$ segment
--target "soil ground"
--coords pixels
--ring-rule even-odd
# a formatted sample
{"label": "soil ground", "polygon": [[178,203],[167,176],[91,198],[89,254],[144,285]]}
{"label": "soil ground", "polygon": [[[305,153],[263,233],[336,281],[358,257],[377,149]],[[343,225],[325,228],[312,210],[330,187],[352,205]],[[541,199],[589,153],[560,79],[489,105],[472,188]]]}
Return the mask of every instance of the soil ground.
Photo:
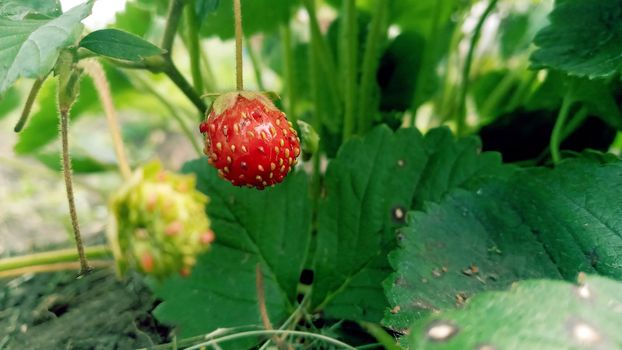
{"label": "soil ground", "polygon": [[124,281],[119,281],[111,269],[97,270],[82,279],[76,279],[76,274],[68,272],[40,274],[9,279],[0,280],[0,349],[78,349],[119,350],[142,348],[166,342],[169,329],[157,323],[150,312],[155,307],[155,301],[139,276],[131,276]]}

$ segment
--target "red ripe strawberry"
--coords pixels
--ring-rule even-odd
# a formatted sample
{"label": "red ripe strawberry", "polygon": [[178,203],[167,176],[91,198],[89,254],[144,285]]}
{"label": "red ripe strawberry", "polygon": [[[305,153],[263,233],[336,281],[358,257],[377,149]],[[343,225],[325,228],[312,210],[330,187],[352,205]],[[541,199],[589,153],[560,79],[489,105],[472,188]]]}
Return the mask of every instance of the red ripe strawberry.
{"label": "red ripe strawberry", "polygon": [[297,158],[300,153],[300,142],[296,132],[284,114],[264,95],[260,93],[242,91],[223,94],[215,100],[206,119],[200,126],[200,130],[205,136],[205,145],[204,152],[209,158],[209,163],[216,167],[220,176],[237,186],[255,187],[259,189],[281,182],[297,162]]}

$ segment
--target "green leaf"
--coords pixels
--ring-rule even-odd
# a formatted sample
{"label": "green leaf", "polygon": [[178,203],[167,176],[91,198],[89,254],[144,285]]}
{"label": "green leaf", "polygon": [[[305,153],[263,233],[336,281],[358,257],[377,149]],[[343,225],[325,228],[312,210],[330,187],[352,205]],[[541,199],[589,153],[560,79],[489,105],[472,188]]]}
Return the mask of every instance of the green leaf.
{"label": "green leaf", "polygon": [[622,208],[612,205],[622,194],[622,162],[607,163],[594,157],[582,158],[561,163],[555,170],[539,169],[517,171],[512,176],[482,183],[474,192],[455,190],[439,204],[429,204],[423,212],[414,212],[409,217],[409,225],[400,231],[401,247],[391,254],[390,259],[396,273],[384,283],[392,309],[385,319],[386,324],[395,329],[404,329],[415,319],[434,311],[453,307],[478,292],[505,288],[517,280],[528,278],[575,278],[578,272],[595,272],[622,279],[622,254],[619,249],[622,245]]}
{"label": "green leaf", "polygon": [[622,347],[622,335],[619,331],[619,325],[622,321],[622,283],[598,276],[587,276],[581,285],[575,285],[567,282],[539,280],[521,282],[507,292],[489,292],[475,296],[464,309],[450,311],[434,315],[423,322],[418,322],[410,329],[409,349],[533,349],[550,350],[599,349],[616,349]]}
{"label": "green leaf", "polygon": [[80,21],[90,14],[93,2],[89,1],[73,8],[59,17],[51,20],[33,20],[29,19],[16,21],[0,17],[0,96],[20,77],[39,78],[48,74],[56,62],[60,50],[75,43],[82,31],[83,27]]}
{"label": "green leaf", "polygon": [[145,40],[140,37],[121,30],[113,29],[104,29],[91,32],[80,41],[79,46],[89,50],[100,55],[118,59],[138,62],[142,61],[144,58],[161,54],[166,52],[153,44]]}
{"label": "green leaf", "polygon": [[156,287],[154,292],[165,301],[157,307],[155,313],[159,320],[178,326],[182,336],[205,334],[218,328],[248,325],[261,325],[255,287],[255,266],[259,263],[263,271],[268,309],[273,323],[277,324],[284,320],[295,304],[297,287],[310,239],[311,204],[308,192],[308,181],[304,172],[292,173],[281,185],[261,191],[235,187],[218,177],[215,169],[203,158],[186,164],[183,171],[197,174],[197,189],[211,197],[207,209],[216,237],[212,250],[201,257],[191,275],[186,278],[173,278]]}
{"label": "green leaf", "polygon": [[18,21],[27,18],[52,18],[60,16],[62,14],[60,0],[4,0],[0,2],[0,17],[4,17]]}
{"label": "green leaf", "polygon": [[557,69],[569,74],[583,77],[596,78],[610,77],[617,73],[622,72],[622,47],[620,43],[622,39],[622,8],[618,1],[602,0],[583,1],[579,0],[558,0],[553,11],[550,16],[550,25],[541,30],[535,38],[535,44],[540,48],[532,54],[531,58],[534,68],[548,68]]}
{"label": "green leaf", "polygon": [[478,154],[479,144],[476,139],[465,139],[455,142],[447,128],[433,130],[424,139],[416,129],[401,129],[394,133],[385,127],[378,127],[363,138],[354,138],[341,148],[336,159],[329,164],[326,175],[326,195],[319,204],[317,243],[315,262],[315,283],[313,289],[312,302],[315,308],[324,310],[328,317],[375,321],[379,321],[387,304],[380,286],[390,268],[385,255],[395,246],[394,229],[403,225],[406,211],[426,201],[441,198],[448,190],[458,187],[467,187],[483,178],[504,173],[499,156],[491,153]]}
{"label": "green leaf", "polygon": [[[291,10],[298,2],[293,0],[282,0],[278,1],[264,0],[241,0],[243,19],[244,35],[248,37],[259,32],[270,32],[274,31],[278,28],[279,24],[284,23],[290,18]],[[208,13],[201,23],[201,34],[205,36],[217,35],[222,39],[234,38],[234,30],[233,1],[219,1],[218,7],[215,11]]]}

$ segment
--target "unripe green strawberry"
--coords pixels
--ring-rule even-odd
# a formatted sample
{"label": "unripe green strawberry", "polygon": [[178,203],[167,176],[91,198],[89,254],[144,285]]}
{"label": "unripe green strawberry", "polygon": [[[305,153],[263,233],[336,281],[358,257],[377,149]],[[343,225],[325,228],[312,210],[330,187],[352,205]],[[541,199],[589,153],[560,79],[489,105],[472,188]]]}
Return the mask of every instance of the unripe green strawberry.
{"label": "unripe green strawberry", "polygon": [[181,175],[163,170],[159,162],[153,162],[137,170],[131,180],[117,193],[112,196],[110,203],[111,218],[108,233],[119,273],[124,274],[128,268],[135,268],[147,274],[160,278],[176,273],[187,275],[195,263],[197,255],[206,250],[214,239],[205,210],[209,198],[195,189],[195,177],[191,175]]}
{"label": "unripe green strawberry", "polygon": [[300,142],[297,134],[291,123],[287,121],[285,114],[278,109],[266,96],[261,93],[243,91],[222,94],[214,101],[205,121],[201,123],[200,130],[205,136],[205,146],[204,153],[209,157],[208,161],[219,170],[219,175],[236,186],[246,186],[261,189],[281,182],[297,163],[297,159],[300,154]]}

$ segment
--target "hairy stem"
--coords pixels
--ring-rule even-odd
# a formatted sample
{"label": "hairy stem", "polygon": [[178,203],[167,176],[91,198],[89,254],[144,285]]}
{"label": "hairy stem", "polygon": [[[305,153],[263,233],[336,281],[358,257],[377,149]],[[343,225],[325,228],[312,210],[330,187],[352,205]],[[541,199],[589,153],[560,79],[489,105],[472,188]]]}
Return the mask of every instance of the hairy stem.
{"label": "hairy stem", "polygon": [[90,272],[92,268],[89,265],[85,254],[75,205],[72,179],[71,160],[69,154],[68,131],[68,125],[69,113],[68,109],[59,109],[60,115],[60,125],[62,149],[62,163],[63,175],[65,183],[68,203],[75,241],[80,262],[80,277]]}
{"label": "hairy stem", "polygon": [[242,23],[241,4],[240,0],[234,0],[235,33],[236,65],[236,90],[241,91],[244,89],[243,84],[243,73],[242,44],[243,38]]}
{"label": "hairy stem", "polygon": [[469,47],[462,72],[462,84],[459,97],[458,106],[458,113],[456,113],[456,131],[457,135],[462,135],[466,125],[466,98],[468,90],[470,72],[475,51],[476,46],[479,40],[483,24],[497,4],[498,0],[490,0],[489,4],[482,15],[479,19],[471,38],[469,45]]}
{"label": "hairy stem", "polygon": [[48,75],[43,77],[35,80],[30,91],[20,117],[14,128],[14,132],[20,132],[25,125],[31,113],[32,107],[41,88]]}
{"label": "hairy stem", "polygon": [[204,91],[202,74],[200,64],[200,41],[198,33],[199,29],[194,9],[195,0],[191,0],[186,7],[185,11],[188,47],[190,62],[190,66],[194,89],[200,93]]}
{"label": "hairy stem", "polygon": [[550,140],[550,150],[552,159],[555,164],[559,163],[561,159],[560,150],[559,148],[562,141],[562,134],[567,119],[569,115],[570,109],[574,101],[571,94],[567,93],[564,98],[555,123]]}
{"label": "hairy stem", "polygon": [[109,84],[106,78],[104,70],[100,63],[94,60],[81,61],[81,66],[85,70],[86,74],[90,76],[94,83],[96,90],[104,111],[111,136],[120,171],[123,177],[127,182],[131,177],[131,169],[129,165],[127,154],[124,145],[121,133],[117,114],[115,109]]}
{"label": "hairy stem", "polygon": [[386,30],[386,18],[388,14],[389,6],[389,2],[385,0],[376,0],[374,11],[368,34],[366,39],[364,56],[363,58],[361,79],[358,97],[359,105],[358,103],[357,113],[359,117],[359,130],[362,135],[365,132],[371,127],[373,114],[378,108],[373,104],[374,98],[374,93],[373,88],[376,80],[376,72],[380,57],[380,48],[382,36]]}
{"label": "hairy stem", "polygon": [[355,128],[356,89],[357,87],[357,73],[358,31],[357,14],[355,0],[343,0],[343,17],[341,21],[340,55],[340,64],[342,71],[342,80],[344,83],[344,108],[343,141],[346,141],[352,134]]}

